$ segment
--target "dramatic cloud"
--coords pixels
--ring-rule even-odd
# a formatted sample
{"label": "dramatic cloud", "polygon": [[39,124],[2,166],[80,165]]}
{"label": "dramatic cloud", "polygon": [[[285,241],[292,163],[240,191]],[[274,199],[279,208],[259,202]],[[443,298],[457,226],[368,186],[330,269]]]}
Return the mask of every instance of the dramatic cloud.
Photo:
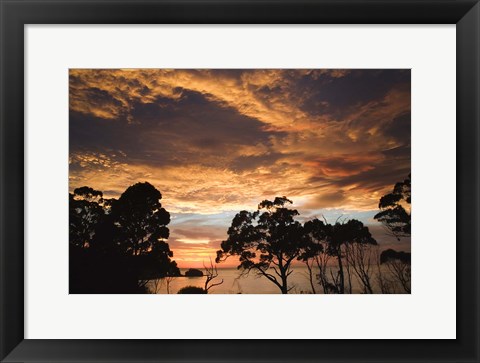
{"label": "dramatic cloud", "polygon": [[[184,265],[199,263],[217,249],[235,212],[244,209],[253,210],[261,200],[285,195],[294,200],[295,206],[305,216],[325,214],[329,210],[343,211],[356,218],[363,213],[373,216],[377,210],[379,198],[410,172],[410,70],[160,70],[150,69],[102,70],[72,69],[70,75],[70,189],[85,185],[104,191],[106,196],[117,197],[129,186],[139,181],[149,181],[163,193],[162,203],[172,214],[170,243],[177,259]],[[367,222],[373,227],[376,223],[368,218]]]}

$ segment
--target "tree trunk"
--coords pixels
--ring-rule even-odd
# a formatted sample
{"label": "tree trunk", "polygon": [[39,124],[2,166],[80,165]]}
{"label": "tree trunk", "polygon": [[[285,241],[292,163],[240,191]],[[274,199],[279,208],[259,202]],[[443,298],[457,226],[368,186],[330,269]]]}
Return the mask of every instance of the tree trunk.
{"label": "tree trunk", "polygon": [[316,290],[314,285],[313,270],[313,262],[312,260],[312,265],[310,265],[308,260],[307,259],[306,264],[308,269],[309,275],[309,280],[313,295],[314,294],[316,294]]}
{"label": "tree trunk", "polygon": [[345,285],[344,282],[344,274],[342,261],[341,254],[341,248],[339,248],[337,254],[338,263],[340,279],[339,293],[342,294],[344,294],[344,289]]}
{"label": "tree trunk", "polygon": [[286,271],[283,269],[281,269],[282,289],[281,287],[282,294],[288,294],[288,290],[287,279]]}
{"label": "tree trunk", "polygon": [[346,266],[348,281],[348,290],[347,290],[349,294],[352,294],[352,290],[351,275],[350,267],[349,262],[347,257],[346,262]]}

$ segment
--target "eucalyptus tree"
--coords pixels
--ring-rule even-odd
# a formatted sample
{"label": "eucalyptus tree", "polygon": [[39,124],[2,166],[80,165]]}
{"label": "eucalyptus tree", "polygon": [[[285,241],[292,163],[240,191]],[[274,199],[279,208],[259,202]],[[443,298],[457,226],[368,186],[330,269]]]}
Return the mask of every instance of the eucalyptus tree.
{"label": "eucalyptus tree", "polygon": [[104,215],[103,202],[103,193],[92,188],[86,186],[74,189],[73,193],[69,193],[69,241],[74,247],[85,248],[89,247],[94,236],[96,227],[97,225]]}
{"label": "eucalyptus tree", "polygon": [[380,262],[382,265],[386,265],[391,274],[394,278],[400,285],[403,290],[407,293],[411,293],[411,253],[400,251],[396,251],[392,249],[387,249],[381,253],[380,258]]}
{"label": "eucalyptus tree", "polygon": [[309,242],[305,243],[305,247],[298,259],[303,262],[304,262],[308,270],[309,282],[313,293],[316,293],[314,273],[315,264],[319,271],[317,276],[325,294],[329,293],[331,287],[329,281],[327,270],[328,262],[330,258],[329,254],[325,253],[327,249],[328,238],[327,233],[328,228],[326,222],[320,220],[316,218],[304,223],[304,236]]}
{"label": "eucalyptus tree", "polygon": [[[328,227],[327,232],[329,241],[328,246],[327,253],[333,256],[337,259],[338,273],[338,280],[335,281],[338,291],[337,292],[341,294],[345,294],[345,285],[344,260],[348,246],[352,244],[371,245],[376,245],[377,243],[370,233],[368,228],[362,222],[355,219],[352,219],[342,223],[338,222]],[[347,265],[348,269],[351,265]],[[351,283],[349,285],[351,288]]]}
{"label": "eucalyptus tree", "polygon": [[154,186],[147,182],[135,184],[126,189],[119,199],[113,203],[111,212],[116,226],[118,227],[120,235],[118,245],[124,252],[135,256],[148,253],[154,251],[157,253],[170,256],[171,252],[164,241],[169,237],[169,230],[167,226],[170,221],[170,215],[162,206],[160,202],[162,195]]}
{"label": "eucalyptus tree", "polygon": [[401,237],[409,237],[411,234],[411,174],[403,181],[396,183],[391,193],[382,196],[379,202],[379,206],[380,212],[375,215],[374,218],[383,224],[390,233],[398,239]]}
{"label": "eucalyptus tree", "polygon": [[[333,225],[315,218],[305,223],[304,230],[307,242],[299,259],[306,263],[308,267],[312,260],[315,262],[319,271],[318,278],[324,293],[335,293],[344,294],[346,291],[345,274],[349,282],[347,292],[352,292],[351,273],[350,269],[351,267],[367,291],[371,293],[372,290],[369,278],[369,268],[359,264],[360,260],[364,261],[364,255],[362,251],[368,246],[377,244],[376,240],[371,236],[368,227],[364,226],[362,222],[354,219],[343,222],[337,222]],[[332,258],[336,260],[337,264],[337,272],[333,274],[330,262]],[[310,280],[312,280],[312,275],[310,271]],[[352,261],[352,257],[357,258]]]}
{"label": "eucalyptus tree", "polygon": [[132,185],[117,199],[103,199],[103,193],[88,187],[77,188],[70,195],[70,243],[74,248],[70,248],[70,271],[71,291],[92,292],[113,292],[117,293],[136,292],[144,292],[147,281],[153,278],[179,275],[179,270],[172,258],[173,254],[166,240],[169,236],[169,229],[170,215],[162,206],[160,202],[162,195],[156,188],[147,182]]}
{"label": "eucalyptus tree", "polygon": [[228,238],[221,243],[221,248],[217,253],[216,263],[224,261],[231,256],[238,256],[240,263],[238,267],[244,275],[252,272],[268,280],[278,287],[282,294],[287,294],[293,287],[288,285],[288,277],[293,273],[292,264],[304,251],[309,241],[305,236],[303,225],[294,218],[299,215],[298,210],[287,208],[293,202],[285,197],[276,197],[273,201],[265,200],[260,203],[256,211],[250,212],[244,210],[236,214],[228,231]]}

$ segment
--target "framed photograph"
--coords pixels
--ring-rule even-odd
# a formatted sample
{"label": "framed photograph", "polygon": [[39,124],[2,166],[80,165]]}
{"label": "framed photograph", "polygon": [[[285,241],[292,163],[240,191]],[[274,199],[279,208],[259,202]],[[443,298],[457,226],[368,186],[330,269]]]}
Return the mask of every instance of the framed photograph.
{"label": "framed photograph", "polygon": [[1,324],[1,361],[214,361],[257,362],[295,361],[478,362],[479,209],[479,150],[480,6],[477,1],[222,2],[116,1],[2,1],[1,84]]}
{"label": "framed photograph", "polygon": [[411,69],[69,69],[69,294],[144,294],[411,294]]}

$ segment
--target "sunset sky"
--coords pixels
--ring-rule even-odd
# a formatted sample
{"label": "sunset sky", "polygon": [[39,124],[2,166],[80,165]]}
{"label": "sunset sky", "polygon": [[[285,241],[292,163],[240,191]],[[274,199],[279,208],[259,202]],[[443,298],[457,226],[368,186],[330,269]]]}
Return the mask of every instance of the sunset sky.
{"label": "sunset sky", "polygon": [[382,227],[372,219],[377,212],[379,198],[409,174],[411,158],[410,70],[160,70],[154,69],[106,70],[72,69],[70,73],[70,158],[70,190],[86,185],[104,192],[105,197],[117,197],[133,183],[147,181],[154,185],[163,195],[162,204],[171,214],[169,245],[180,268],[202,267],[202,263],[214,258],[234,215],[242,209],[254,211],[260,201],[286,195],[300,213],[299,221],[324,216],[332,224],[339,216],[358,219],[369,225],[371,232],[382,246],[410,251],[410,239],[396,240],[387,236]]}

